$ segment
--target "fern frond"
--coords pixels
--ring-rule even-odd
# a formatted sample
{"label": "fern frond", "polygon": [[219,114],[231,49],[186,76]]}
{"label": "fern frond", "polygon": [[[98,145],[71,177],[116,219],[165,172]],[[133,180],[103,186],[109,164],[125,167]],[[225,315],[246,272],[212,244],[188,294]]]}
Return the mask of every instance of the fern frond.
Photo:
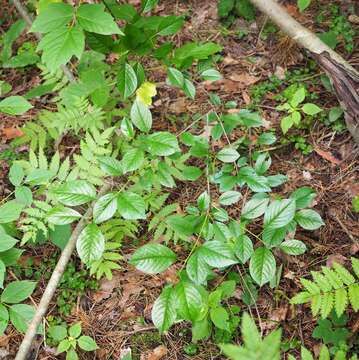
{"label": "fern frond", "polygon": [[328,267],[322,267],[322,272],[311,272],[313,281],[301,278],[301,282],[305,290],[299,293],[291,299],[291,304],[301,304],[311,302],[311,309],[314,316],[320,313],[323,319],[327,317],[334,308],[338,318],[342,315],[348,306],[351,305],[354,311],[359,311],[359,260],[352,257],[352,266],[355,276],[349,272],[346,268],[339,264],[335,263],[332,269]]}

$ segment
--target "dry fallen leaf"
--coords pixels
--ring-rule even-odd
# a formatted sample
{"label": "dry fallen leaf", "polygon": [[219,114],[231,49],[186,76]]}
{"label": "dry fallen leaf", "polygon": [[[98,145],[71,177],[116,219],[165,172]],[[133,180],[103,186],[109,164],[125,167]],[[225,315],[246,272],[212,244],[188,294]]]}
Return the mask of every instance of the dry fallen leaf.
{"label": "dry fallen leaf", "polygon": [[316,147],[315,149],[314,147],[314,151],[320,156],[324,159],[330,162],[335,165],[339,165],[341,162],[339,159],[335,158],[333,154],[331,152],[320,149]]}
{"label": "dry fallen leaf", "polygon": [[239,82],[247,86],[254,84],[260,80],[260,78],[249,74],[249,73],[244,72],[244,73],[230,75],[229,79],[236,82]]}
{"label": "dry fallen leaf", "polygon": [[7,128],[3,128],[2,131],[4,135],[7,140],[11,140],[15,138],[24,136],[24,134],[22,130],[16,127],[9,127]]}
{"label": "dry fallen leaf", "polygon": [[326,263],[326,266],[331,267],[332,267],[334,263],[337,263],[343,265],[347,259],[347,258],[340,254],[335,254],[328,256]]}
{"label": "dry fallen leaf", "polygon": [[184,97],[183,98],[179,98],[175,101],[170,104],[169,107],[169,112],[176,114],[186,113],[186,101]]}
{"label": "dry fallen leaf", "polygon": [[144,357],[141,356],[141,360],[159,360],[166,356],[168,352],[168,350],[165,346],[161,345],[156,348],[149,354],[144,354]]}

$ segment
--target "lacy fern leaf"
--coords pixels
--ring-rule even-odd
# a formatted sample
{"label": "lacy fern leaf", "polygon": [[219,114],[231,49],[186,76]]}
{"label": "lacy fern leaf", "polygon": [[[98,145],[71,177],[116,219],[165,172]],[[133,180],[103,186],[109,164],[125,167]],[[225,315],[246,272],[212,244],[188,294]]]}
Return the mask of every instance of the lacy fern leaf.
{"label": "lacy fern leaf", "polygon": [[359,260],[352,257],[352,266],[355,276],[349,272],[346,268],[339,264],[334,263],[333,268],[326,267],[322,267],[322,272],[311,272],[313,280],[301,279],[301,283],[306,290],[299,293],[291,299],[291,304],[301,304],[310,302],[312,312],[314,316],[320,314],[323,319],[327,317],[334,308],[338,318],[342,315],[346,309],[350,304],[356,313],[359,309]]}

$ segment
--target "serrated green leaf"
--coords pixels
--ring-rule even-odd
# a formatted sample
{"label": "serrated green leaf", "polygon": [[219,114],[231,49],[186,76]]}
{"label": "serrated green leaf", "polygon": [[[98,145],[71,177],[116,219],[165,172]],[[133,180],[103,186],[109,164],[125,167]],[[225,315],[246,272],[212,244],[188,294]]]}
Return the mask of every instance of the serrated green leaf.
{"label": "serrated green leaf", "polygon": [[47,220],[51,223],[57,225],[64,225],[69,224],[77,220],[82,216],[80,213],[73,209],[60,206],[52,209],[50,211],[47,215]]}
{"label": "serrated green leaf", "polygon": [[301,241],[297,240],[286,240],[288,241],[284,241],[279,247],[281,250],[290,255],[300,255],[305,253],[307,249],[305,244]]}
{"label": "serrated green leaf", "polygon": [[302,227],[307,230],[315,230],[324,225],[324,223],[320,216],[316,211],[309,209],[305,209],[298,211],[295,215],[295,221]]}
{"label": "serrated green leaf", "polygon": [[253,198],[247,202],[245,204],[242,211],[241,216],[246,219],[254,219],[264,214],[267,208],[269,201],[269,200],[268,196],[264,196],[266,197]]}
{"label": "serrated green leaf", "polygon": [[235,238],[234,243],[234,251],[236,256],[240,261],[243,264],[247,262],[249,260],[253,253],[253,245],[251,240],[249,237],[245,235],[241,235],[241,236]]}
{"label": "serrated green leaf", "polygon": [[125,63],[121,66],[120,70],[117,75],[117,86],[123,98],[126,99],[134,93],[137,87],[137,77],[135,72],[132,67],[132,66],[127,63]]}
{"label": "serrated green leaf", "polygon": [[317,114],[322,111],[322,109],[316,105],[312,103],[307,103],[302,106],[302,110],[305,114],[313,116]]}
{"label": "serrated green leaf", "polygon": [[95,341],[95,340],[88,336],[84,335],[80,336],[77,341],[78,345],[82,350],[87,351],[94,351],[99,348],[98,347]]}
{"label": "serrated green leaf", "polygon": [[146,141],[147,148],[150,153],[154,155],[161,156],[167,156],[171,155],[180,150],[178,144],[176,136],[168,132],[157,132],[147,136]]}
{"label": "serrated green leaf", "polygon": [[236,203],[241,199],[242,195],[240,192],[236,191],[226,191],[228,192],[224,192],[219,198],[219,202],[221,205],[228,206]]}
{"label": "serrated green leaf", "polygon": [[223,268],[234,264],[238,263],[231,248],[226,244],[219,241],[209,241],[201,246],[199,250],[201,258],[209,265],[213,267]]}
{"label": "serrated green leaf", "polygon": [[169,286],[163,289],[161,294],[156,300],[153,305],[151,316],[152,316],[152,320],[157,329],[162,333],[166,331],[173,325],[176,320],[177,316],[176,307],[176,302],[174,289]]}
{"label": "serrated green leaf", "polygon": [[54,189],[54,193],[56,196],[57,200],[65,205],[70,206],[76,206],[84,204],[95,199],[96,197],[96,189],[91,184],[84,180],[73,180],[61,185]]}
{"label": "serrated green leaf", "polygon": [[[17,331],[22,332],[20,333],[25,333],[29,324],[31,321],[35,313],[35,309],[31,306],[26,304],[16,304],[9,307],[9,314],[11,323],[13,324]],[[40,333],[41,335],[41,327],[39,327],[37,331],[38,335]]]}
{"label": "serrated green leaf", "polygon": [[146,244],[135,251],[131,258],[130,263],[136,267],[137,269],[149,274],[154,274],[162,272],[166,269],[176,261],[176,254],[171,250],[165,246],[160,244]]}
{"label": "serrated green leaf", "polygon": [[122,163],[118,160],[110,156],[104,156],[98,158],[99,163],[101,170],[102,170],[107,174],[113,176],[119,176],[123,175],[123,172]]}
{"label": "serrated green leaf", "polygon": [[116,193],[109,193],[104,195],[97,200],[94,205],[93,212],[93,218],[95,223],[98,224],[103,222],[112,218],[116,211],[118,206],[117,195]]}
{"label": "serrated green leaf", "polygon": [[347,306],[348,302],[348,298],[346,289],[342,288],[335,290],[335,297],[334,301],[335,305],[335,310],[338,317],[340,317],[344,312]]}
{"label": "serrated green leaf", "polygon": [[143,102],[136,99],[133,104],[131,108],[130,116],[133,123],[140,131],[147,132],[151,129],[152,125],[152,115],[150,111],[146,105]]}
{"label": "serrated green leaf", "polygon": [[216,154],[217,159],[225,163],[231,163],[236,161],[240,156],[240,155],[237,150],[229,147],[221,150]]}
{"label": "serrated green leaf", "polygon": [[77,240],[76,247],[78,254],[81,260],[86,264],[90,264],[94,261],[100,259],[105,249],[105,239],[99,227],[96,224],[92,223],[86,226],[82,231],[79,236]]}
{"label": "serrated green leaf", "polygon": [[258,247],[255,251],[251,257],[250,261],[249,270],[250,268],[250,273],[254,281],[260,286],[262,286],[268,282],[274,277],[276,269],[276,264],[275,259],[271,251],[264,247]]}
{"label": "serrated green leaf", "polygon": [[121,192],[118,196],[117,200],[118,202],[118,210],[123,218],[128,220],[145,219],[146,217],[145,211],[146,209],[144,200],[137,194],[132,192],[126,191],[128,192]]}
{"label": "serrated green leaf", "polygon": [[9,304],[15,304],[21,302],[29,297],[33,292],[36,286],[36,282],[25,280],[21,281],[14,281],[8,284],[3,291],[1,295],[1,302]]}
{"label": "serrated green leaf", "polygon": [[140,149],[136,148],[128,151],[127,151],[123,157],[121,162],[124,174],[125,173],[134,171],[138,169],[143,165],[144,161],[144,152]]}
{"label": "serrated green leaf", "polygon": [[296,206],[294,199],[286,199],[282,200],[274,200],[268,207],[265,213],[264,218],[264,226],[270,228],[275,229],[283,227],[289,224],[293,220],[295,213]]}
{"label": "serrated green leaf", "polygon": [[0,112],[2,112],[11,115],[21,115],[33,107],[26,99],[21,96],[10,96],[0,101]]}
{"label": "serrated green leaf", "polygon": [[210,268],[207,264],[199,251],[197,250],[190,256],[187,262],[186,271],[189,278],[196,284],[202,284],[206,282],[207,278],[211,272]]}
{"label": "serrated green leaf", "polygon": [[316,194],[312,188],[308,187],[301,187],[294,191],[289,197],[295,199],[296,203],[296,208],[298,209],[302,209],[306,207],[310,206],[316,195]]}
{"label": "serrated green leaf", "polygon": [[82,4],[78,9],[76,16],[79,23],[83,29],[89,32],[93,32],[99,34],[105,35],[118,34],[124,35],[110,14],[104,11],[105,6],[101,4]]}

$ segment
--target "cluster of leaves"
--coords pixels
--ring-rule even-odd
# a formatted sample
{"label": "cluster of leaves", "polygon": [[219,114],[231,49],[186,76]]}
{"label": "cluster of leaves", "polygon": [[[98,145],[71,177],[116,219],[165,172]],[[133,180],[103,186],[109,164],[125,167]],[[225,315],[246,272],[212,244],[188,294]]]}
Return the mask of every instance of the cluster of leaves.
{"label": "cluster of leaves", "polygon": [[[244,313],[241,324],[241,330],[243,342],[242,346],[227,344],[220,345],[223,353],[231,359],[236,360],[260,359],[267,360],[277,360],[284,358],[285,354],[281,350],[282,345],[281,338],[281,329],[275,330],[264,338],[262,338],[253,319],[246,313]],[[346,352],[341,350],[335,352],[332,358],[330,350],[324,343],[320,349],[318,360],[347,360]],[[315,358],[309,350],[302,346],[300,353],[300,360],[314,360]],[[297,359],[292,355],[288,353],[286,359],[291,360]],[[357,355],[352,355],[349,360],[357,360]]]}
{"label": "cluster of leaves", "polygon": [[52,341],[53,343],[58,344],[57,351],[59,354],[65,352],[66,352],[66,360],[78,360],[79,358],[76,351],[77,347],[87,352],[96,350],[98,347],[95,341],[92,337],[86,335],[82,335],[82,330],[81,323],[75,323],[69,327],[62,325],[58,325],[50,326],[48,330],[48,336]]}
{"label": "cluster of leaves", "polygon": [[218,17],[227,25],[231,25],[236,17],[242,17],[246,20],[251,21],[255,20],[255,9],[249,0],[218,0]]}

